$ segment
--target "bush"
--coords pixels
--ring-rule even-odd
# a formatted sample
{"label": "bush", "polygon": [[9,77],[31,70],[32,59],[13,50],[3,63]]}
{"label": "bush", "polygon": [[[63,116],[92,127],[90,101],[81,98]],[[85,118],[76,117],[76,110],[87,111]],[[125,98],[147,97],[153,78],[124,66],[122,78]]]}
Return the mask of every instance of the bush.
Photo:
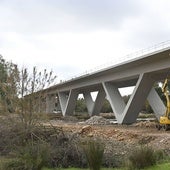
{"label": "bush", "polygon": [[87,161],[89,165],[90,170],[100,170],[102,164],[102,160],[104,151],[104,146],[99,141],[91,140],[89,141],[87,141],[83,147],[85,155],[86,155]]}
{"label": "bush", "polygon": [[4,165],[4,169],[9,170],[41,170],[43,167],[48,165],[49,159],[50,158],[49,153],[49,148],[48,144],[47,144],[43,142],[39,142],[35,143],[30,143],[23,147],[19,147],[17,151],[14,153],[13,158],[15,155],[15,158],[11,159],[8,160]]}
{"label": "bush", "polygon": [[159,163],[164,161],[168,158],[170,157],[168,156],[167,156],[163,150],[156,150],[155,153],[155,157],[157,162]]}
{"label": "bush", "polygon": [[143,168],[151,166],[156,164],[156,158],[154,150],[150,147],[146,146],[140,146],[140,148],[135,149],[129,156],[129,160],[126,166],[129,168],[127,169],[143,169]]}
{"label": "bush", "polygon": [[[38,160],[36,162],[32,162],[34,165],[42,160],[44,165],[46,164],[45,159],[49,158],[48,167],[65,167],[63,168],[70,167],[87,167],[87,162],[83,153],[82,149],[79,145],[80,141],[78,135],[74,134],[65,133],[61,127],[48,126],[44,126],[37,124],[37,126],[33,125],[26,129],[24,128],[23,123],[18,120],[18,118],[15,122],[15,119],[11,120],[5,118],[4,120],[0,120],[0,156],[10,158],[10,159],[6,161],[9,167],[14,167],[15,164],[18,168],[23,162],[28,164],[32,161]],[[29,161],[24,161],[28,155]],[[34,154],[34,160],[32,158],[33,156],[30,154]],[[47,155],[47,158],[42,157]],[[42,155],[40,154],[42,149]],[[7,169],[6,167],[2,169]],[[43,155],[43,151],[45,154]]]}
{"label": "bush", "polygon": [[87,163],[85,159],[82,151],[77,140],[76,142],[75,139],[78,140],[75,136],[61,136],[63,135],[59,136],[58,135],[57,139],[51,138],[50,140],[52,151],[50,155],[51,155],[50,165],[53,167],[63,168],[74,167],[78,167],[82,168],[87,167]]}

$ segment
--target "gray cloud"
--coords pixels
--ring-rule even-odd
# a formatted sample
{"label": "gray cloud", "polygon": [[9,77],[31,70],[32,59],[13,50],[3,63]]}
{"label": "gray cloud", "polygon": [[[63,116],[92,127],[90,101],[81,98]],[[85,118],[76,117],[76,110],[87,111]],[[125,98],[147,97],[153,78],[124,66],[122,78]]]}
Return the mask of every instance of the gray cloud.
{"label": "gray cloud", "polygon": [[142,5],[146,8],[145,9],[142,14],[141,16],[127,19],[121,31],[124,33],[125,37],[125,41],[127,41],[127,47],[129,46],[132,48],[145,48],[154,44],[157,44],[165,41],[170,40],[170,25],[169,23],[170,15],[169,11],[170,1],[165,0],[161,2],[159,1],[155,1],[149,0],[151,1],[144,1]]}
{"label": "gray cloud", "polygon": [[[65,76],[86,70],[89,65],[93,67],[104,62],[108,62],[108,59],[116,58],[116,54],[122,53],[126,51],[133,51],[170,39],[170,25],[169,21],[170,15],[169,8],[170,4],[170,0],[137,0],[57,0],[0,0],[0,53],[4,52],[10,58],[11,56],[20,63],[24,62],[35,65],[53,68]],[[86,65],[82,63],[82,59],[87,60]],[[95,58],[92,63],[87,63],[93,58]],[[51,59],[52,63],[49,62]]]}
{"label": "gray cloud", "polygon": [[125,0],[127,1],[122,0],[116,1],[118,0],[104,0],[106,1],[100,0],[88,0],[84,1],[74,0],[68,1],[70,0],[66,0],[61,2],[68,2],[65,4],[61,4],[66,6],[64,7],[68,13],[72,14],[70,15],[76,16],[78,23],[82,24],[82,27],[93,29],[99,28],[102,29],[111,29],[113,30],[118,28],[121,24],[125,17],[129,17],[131,16],[138,15],[139,11],[140,11],[139,7],[139,3],[136,3],[136,1],[130,0]]}
{"label": "gray cloud", "polygon": [[113,30],[118,29],[121,25],[124,19],[131,16],[137,16],[141,10],[140,4],[133,0],[118,0],[83,0],[85,1],[77,0],[40,0],[31,0],[27,1],[17,0],[8,0],[0,2],[1,7],[0,8],[0,20],[6,21],[2,24],[0,24],[1,30],[9,31],[13,31],[22,33],[42,33],[46,32],[67,31],[84,31],[102,29],[108,29]]}

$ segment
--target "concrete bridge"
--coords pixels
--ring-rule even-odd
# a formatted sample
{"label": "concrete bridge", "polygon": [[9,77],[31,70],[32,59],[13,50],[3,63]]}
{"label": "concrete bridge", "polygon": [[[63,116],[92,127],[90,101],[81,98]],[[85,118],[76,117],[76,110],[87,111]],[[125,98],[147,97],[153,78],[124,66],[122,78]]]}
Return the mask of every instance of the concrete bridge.
{"label": "concrete bridge", "polygon": [[[46,94],[46,112],[51,112],[55,109],[56,96],[58,97],[61,109],[63,116],[72,114],[74,111],[77,98],[79,94],[83,94],[87,107],[89,115],[95,115],[99,114],[103,103],[106,97],[110,103],[116,118],[119,124],[129,124],[135,122],[140,111],[142,107],[147,99],[158,119],[165,111],[166,108],[154,88],[155,83],[165,79],[170,72],[170,42],[168,45],[159,47],[159,49],[154,49],[150,52],[145,52],[145,55],[140,55],[136,58],[134,58],[98,71],[91,73],[75,78],[69,80],[51,87],[45,90]],[[127,104],[126,105],[118,89],[124,87],[128,87],[130,86],[135,86],[133,91]],[[91,92],[95,92],[93,91],[98,92],[95,102],[92,99]]]}

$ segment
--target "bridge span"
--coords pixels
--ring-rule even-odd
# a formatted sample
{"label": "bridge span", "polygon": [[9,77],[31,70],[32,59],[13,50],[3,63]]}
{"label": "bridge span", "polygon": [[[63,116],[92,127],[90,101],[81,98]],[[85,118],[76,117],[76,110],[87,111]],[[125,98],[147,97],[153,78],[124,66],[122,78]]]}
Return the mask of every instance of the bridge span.
{"label": "bridge span", "polygon": [[[141,109],[147,99],[154,112],[158,118],[164,114],[166,108],[156,91],[155,92],[154,85],[155,83],[165,79],[170,72],[170,45],[160,49],[118,64],[109,67],[95,72],[91,73],[75,78],[69,80],[56,85],[45,89],[46,95],[46,112],[52,112],[55,108],[56,95],[58,97],[61,109],[63,116],[72,114],[74,111],[77,98],[79,94],[83,94],[85,101],[87,106],[88,112],[91,116],[99,114],[104,101],[106,97],[110,103],[113,111],[117,120],[119,124],[129,124],[135,122]],[[133,91],[127,104],[126,105],[119,91],[119,88],[125,87],[129,87],[131,86],[135,86]],[[97,96],[95,101],[92,100],[91,92],[97,92]]]}

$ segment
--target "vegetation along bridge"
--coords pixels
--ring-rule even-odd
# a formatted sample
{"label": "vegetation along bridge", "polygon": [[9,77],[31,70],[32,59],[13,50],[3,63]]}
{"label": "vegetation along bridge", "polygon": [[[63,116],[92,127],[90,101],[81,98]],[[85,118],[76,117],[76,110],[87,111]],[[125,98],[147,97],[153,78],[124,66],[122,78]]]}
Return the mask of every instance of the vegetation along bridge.
{"label": "vegetation along bridge", "polygon": [[[127,60],[109,67],[90,73],[74,78],[51,87],[45,89],[46,97],[46,112],[52,112],[55,108],[56,99],[58,98],[63,116],[71,114],[74,112],[76,101],[79,94],[83,94],[87,107],[89,115],[95,115],[99,114],[103,103],[106,97],[110,103],[118,123],[122,124],[129,124],[135,122],[140,111],[142,107],[147,99],[158,119],[165,111],[165,107],[162,101],[157,93],[154,88],[154,84],[165,79],[170,71],[170,42],[142,51],[134,56],[127,56]],[[129,87],[131,86],[135,86],[133,91],[127,104],[126,105],[118,89],[124,87]],[[95,92],[93,91],[98,92],[95,102],[92,99],[91,92]]]}

